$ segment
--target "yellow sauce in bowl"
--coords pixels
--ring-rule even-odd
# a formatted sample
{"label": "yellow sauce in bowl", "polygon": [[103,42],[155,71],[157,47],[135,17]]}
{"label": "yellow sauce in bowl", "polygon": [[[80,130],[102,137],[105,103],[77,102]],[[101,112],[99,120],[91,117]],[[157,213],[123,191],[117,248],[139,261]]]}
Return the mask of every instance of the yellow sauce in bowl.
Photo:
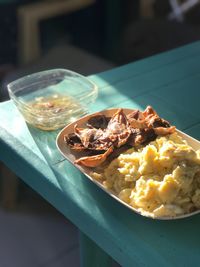
{"label": "yellow sauce in bowl", "polygon": [[86,114],[85,110],[80,104],[80,103],[73,98],[69,96],[57,94],[53,94],[53,95],[45,97],[38,97],[33,101],[27,102],[28,109],[22,111],[27,122],[32,125],[43,130],[54,130],[60,128],[64,126],[68,123],[72,122],[77,119],[77,118]]}

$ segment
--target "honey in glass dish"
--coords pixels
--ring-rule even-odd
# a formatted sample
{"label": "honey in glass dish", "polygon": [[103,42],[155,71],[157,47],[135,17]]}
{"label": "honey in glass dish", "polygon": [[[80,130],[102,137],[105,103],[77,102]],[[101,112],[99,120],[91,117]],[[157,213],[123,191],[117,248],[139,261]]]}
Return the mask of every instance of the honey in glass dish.
{"label": "honey in glass dish", "polygon": [[27,75],[8,84],[8,90],[10,97],[24,118],[27,123],[43,130],[55,130],[61,128],[74,121],[78,118],[87,114],[90,106],[96,100],[98,92],[97,86],[84,76],[69,70],[61,69],[53,69]]}
{"label": "honey in glass dish", "polygon": [[[77,119],[77,117],[83,116],[87,113],[85,109],[81,106],[79,102],[70,96],[58,94],[52,94],[54,95],[37,97],[36,96],[35,100],[28,103],[29,111],[25,116],[29,124],[34,126],[43,130],[54,130],[60,128],[64,126],[68,123],[72,122]],[[34,114],[34,116],[31,115]]]}

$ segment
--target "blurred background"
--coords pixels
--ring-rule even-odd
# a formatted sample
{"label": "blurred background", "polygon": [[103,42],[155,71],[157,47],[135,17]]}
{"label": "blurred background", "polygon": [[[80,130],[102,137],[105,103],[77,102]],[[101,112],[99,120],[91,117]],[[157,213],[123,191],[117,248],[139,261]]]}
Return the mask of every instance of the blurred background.
{"label": "blurred background", "polygon": [[113,1],[109,0],[0,0],[0,67],[1,95],[1,100],[7,98],[6,91],[6,86],[7,82],[26,74],[41,70],[57,67],[68,68],[86,75],[99,72],[174,48],[198,40],[200,36],[200,4],[198,0],[117,0]]}
{"label": "blurred background", "polygon": [[[104,71],[196,41],[200,39],[200,0],[117,0],[113,1],[109,0],[0,0],[0,101],[8,100],[7,84],[11,81],[30,73],[53,68],[64,68],[76,71],[84,75],[88,75]],[[78,234],[77,229],[51,206],[16,177],[13,173],[0,163],[0,237],[0,266],[4,267],[43,266],[79,266],[79,259]],[[15,252],[11,258],[9,254],[11,250]]]}

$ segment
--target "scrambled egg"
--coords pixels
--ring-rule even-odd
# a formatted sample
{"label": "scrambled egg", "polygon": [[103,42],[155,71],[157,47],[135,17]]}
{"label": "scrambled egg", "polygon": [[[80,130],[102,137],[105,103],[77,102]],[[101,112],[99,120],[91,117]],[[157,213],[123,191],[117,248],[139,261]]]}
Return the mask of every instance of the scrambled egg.
{"label": "scrambled egg", "polygon": [[190,212],[195,210],[200,209],[200,153],[193,150],[176,132],[172,134],[164,137],[159,137],[144,147],[136,149],[130,149],[116,158],[104,169],[103,173],[92,176],[100,180],[106,188],[112,191],[121,199],[139,211],[141,214],[153,217],[163,217],[168,216],[172,217]]}

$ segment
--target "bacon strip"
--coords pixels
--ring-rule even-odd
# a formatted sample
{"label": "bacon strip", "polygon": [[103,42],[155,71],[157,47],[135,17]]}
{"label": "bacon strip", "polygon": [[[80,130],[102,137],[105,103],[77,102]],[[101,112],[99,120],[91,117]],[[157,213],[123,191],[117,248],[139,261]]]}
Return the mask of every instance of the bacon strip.
{"label": "bacon strip", "polygon": [[98,155],[82,157],[77,160],[76,159],[74,163],[77,164],[82,165],[88,167],[96,167],[100,165],[107,159],[108,155],[110,155],[112,153],[113,149],[111,146],[105,153]]}
{"label": "bacon strip", "polygon": [[[76,160],[74,163],[89,167],[96,167],[103,163],[107,158],[114,151],[127,146],[135,146],[147,144],[151,141],[155,140],[157,136],[164,136],[172,133],[176,130],[174,126],[170,126],[169,122],[159,117],[155,110],[151,106],[147,106],[147,108],[142,112],[138,110],[135,110],[126,116],[122,109],[118,109],[116,113],[110,118],[108,118],[101,114],[93,116],[88,120],[86,128],[78,128],[76,124],[74,127],[74,133],[65,136],[64,139],[71,149],[78,151],[77,152],[89,151],[94,155],[82,157]],[[104,152],[101,154],[98,152]]]}

